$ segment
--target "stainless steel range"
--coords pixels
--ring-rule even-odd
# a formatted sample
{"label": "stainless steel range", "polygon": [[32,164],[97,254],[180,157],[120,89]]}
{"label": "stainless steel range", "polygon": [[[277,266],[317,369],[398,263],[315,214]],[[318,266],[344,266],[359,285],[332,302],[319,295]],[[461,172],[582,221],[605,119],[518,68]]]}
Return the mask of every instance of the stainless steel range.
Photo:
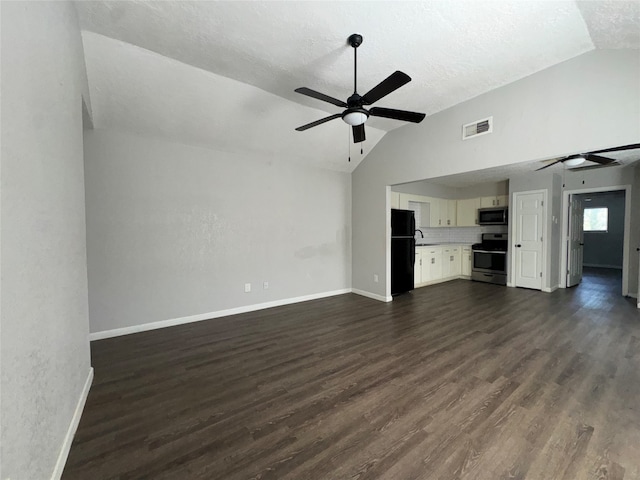
{"label": "stainless steel range", "polygon": [[483,233],[481,243],[473,244],[472,249],[473,253],[472,274],[471,276],[472,280],[503,285],[507,284],[507,268],[508,234]]}

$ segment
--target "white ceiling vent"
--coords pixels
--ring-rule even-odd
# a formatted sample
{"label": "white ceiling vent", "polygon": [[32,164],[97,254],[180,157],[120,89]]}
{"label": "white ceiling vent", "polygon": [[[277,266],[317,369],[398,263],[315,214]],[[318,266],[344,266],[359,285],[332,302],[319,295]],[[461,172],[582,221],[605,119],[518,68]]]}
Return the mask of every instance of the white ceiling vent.
{"label": "white ceiling vent", "polygon": [[480,120],[462,126],[462,139],[464,140],[493,132],[493,117],[489,117],[484,119]]}

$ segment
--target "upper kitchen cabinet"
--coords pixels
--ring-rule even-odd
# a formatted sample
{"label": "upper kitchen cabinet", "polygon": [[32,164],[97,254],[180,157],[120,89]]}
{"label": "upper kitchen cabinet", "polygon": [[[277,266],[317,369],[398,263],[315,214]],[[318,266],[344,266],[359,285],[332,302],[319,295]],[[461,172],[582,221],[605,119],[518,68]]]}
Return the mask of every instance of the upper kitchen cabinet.
{"label": "upper kitchen cabinet", "polygon": [[456,210],[457,212],[456,222],[457,226],[477,226],[478,224],[477,210],[480,208],[481,202],[481,198],[473,198],[467,199],[457,200]]}
{"label": "upper kitchen cabinet", "polygon": [[487,208],[499,206],[508,206],[508,195],[497,195],[499,196],[481,197],[480,200],[480,208]]}
{"label": "upper kitchen cabinet", "polygon": [[430,227],[438,227],[442,226],[441,215],[440,204],[442,200],[435,198],[429,198],[430,212]]}
{"label": "upper kitchen cabinet", "polygon": [[442,226],[456,226],[456,220],[457,214],[456,210],[457,206],[457,200],[447,200],[441,199],[440,202],[441,202],[440,206],[441,212]]}
{"label": "upper kitchen cabinet", "polygon": [[390,207],[393,209],[400,209],[400,193],[391,191],[390,194]]}

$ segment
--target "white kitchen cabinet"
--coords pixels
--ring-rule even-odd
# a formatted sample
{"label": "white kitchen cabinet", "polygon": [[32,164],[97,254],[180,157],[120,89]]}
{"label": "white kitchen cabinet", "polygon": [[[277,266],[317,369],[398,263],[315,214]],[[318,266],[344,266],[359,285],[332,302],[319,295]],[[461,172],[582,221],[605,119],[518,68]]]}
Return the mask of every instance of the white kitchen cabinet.
{"label": "white kitchen cabinet", "polygon": [[441,226],[440,223],[440,199],[435,198],[427,197],[426,201],[428,201],[429,205],[429,227],[437,227]]}
{"label": "white kitchen cabinet", "polygon": [[473,254],[472,251],[471,246],[462,246],[461,265],[461,275],[463,276],[470,277],[471,275]]}
{"label": "white kitchen cabinet", "polygon": [[400,193],[391,191],[390,194],[390,207],[394,209],[399,209],[400,207]]}
{"label": "white kitchen cabinet", "polygon": [[457,213],[456,222],[456,226],[477,226],[478,222],[477,211],[480,206],[480,198],[467,199],[457,200],[456,209]]}
{"label": "white kitchen cabinet", "polygon": [[481,208],[487,208],[499,206],[508,206],[508,195],[497,195],[499,196],[481,197]]}
{"label": "white kitchen cabinet", "polygon": [[445,246],[442,250],[442,278],[456,277],[461,275],[461,250],[460,246]]}
{"label": "white kitchen cabinet", "polygon": [[430,206],[430,227],[448,227],[456,225],[456,200],[429,198]]}
{"label": "white kitchen cabinet", "polygon": [[423,283],[422,276],[422,252],[426,249],[423,247],[416,247],[415,252],[414,275],[414,286]]}
{"label": "white kitchen cabinet", "polygon": [[443,247],[428,247],[423,251],[422,262],[422,282],[429,282],[442,279],[442,255]]}
{"label": "white kitchen cabinet", "polygon": [[446,200],[447,204],[447,209],[446,226],[457,226],[457,200]]}

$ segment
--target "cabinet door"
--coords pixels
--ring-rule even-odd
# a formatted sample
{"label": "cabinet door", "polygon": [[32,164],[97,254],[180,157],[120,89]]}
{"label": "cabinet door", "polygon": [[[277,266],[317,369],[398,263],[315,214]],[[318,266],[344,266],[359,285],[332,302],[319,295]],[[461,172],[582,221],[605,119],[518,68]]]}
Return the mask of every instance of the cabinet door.
{"label": "cabinet door", "polygon": [[423,282],[422,277],[422,249],[416,248],[415,253],[414,276],[414,285],[421,284]]}
{"label": "cabinet door", "polygon": [[461,275],[466,276],[471,276],[472,258],[472,252],[470,247],[463,247],[462,251],[461,270]]}
{"label": "cabinet door", "polygon": [[421,272],[422,278],[422,282],[428,282],[432,280],[431,275],[431,256],[428,250],[426,248],[423,250],[422,259]]}
{"label": "cabinet door", "polygon": [[470,199],[457,200],[456,210],[457,214],[456,223],[457,226],[476,226],[478,222],[477,215],[477,211],[480,206],[480,198],[474,198]]}
{"label": "cabinet door", "polygon": [[435,198],[429,198],[430,210],[430,227],[437,227],[441,226],[440,213],[440,200]]}
{"label": "cabinet door", "polygon": [[451,248],[447,247],[442,249],[442,278],[447,278],[452,276],[451,271]]}
{"label": "cabinet door", "polygon": [[390,204],[391,208],[395,209],[399,209],[400,207],[400,193],[398,192],[392,192],[394,191],[390,192]]}
{"label": "cabinet door", "polygon": [[451,249],[450,260],[450,276],[457,277],[461,275],[461,247],[455,247]]}
{"label": "cabinet door", "polygon": [[427,279],[423,281],[427,281],[438,280],[442,278],[442,253],[441,249],[429,249],[426,253],[426,261],[423,261],[423,275],[425,275]]}
{"label": "cabinet door", "polygon": [[399,193],[399,208],[404,210],[408,209],[408,203],[410,200],[410,195],[402,193]]}
{"label": "cabinet door", "polygon": [[481,203],[480,208],[487,208],[497,206],[497,198],[496,196],[492,196],[490,197],[481,197],[480,202]]}
{"label": "cabinet door", "polygon": [[447,220],[446,225],[449,226],[456,226],[457,224],[457,201],[455,200],[447,200],[448,211],[447,212]]}
{"label": "cabinet door", "polygon": [[501,196],[497,196],[496,202],[497,200],[497,205],[502,206],[508,206],[509,204],[509,196],[507,195],[499,195]]}
{"label": "cabinet door", "polygon": [[440,219],[439,222],[439,226],[443,227],[447,227],[448,215],[448,200],[443,199],[439,199],[439,215]]}

